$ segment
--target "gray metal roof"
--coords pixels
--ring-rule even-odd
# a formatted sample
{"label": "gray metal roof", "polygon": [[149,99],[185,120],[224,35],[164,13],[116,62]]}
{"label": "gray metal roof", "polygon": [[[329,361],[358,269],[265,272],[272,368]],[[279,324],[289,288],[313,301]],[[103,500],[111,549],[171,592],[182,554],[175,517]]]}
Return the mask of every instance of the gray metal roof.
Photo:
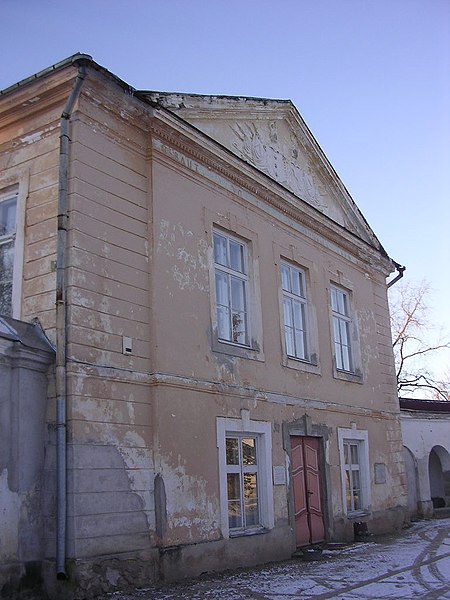
{"label": "gray metal roof", "polygon": [[41,326],[37,320],[32,323],[28,323],[5,316],[0,316],[0,338],[8,339],[13,341],[18,342],[24,346],[37,350],[54,353],[55,349],[45,334]]}

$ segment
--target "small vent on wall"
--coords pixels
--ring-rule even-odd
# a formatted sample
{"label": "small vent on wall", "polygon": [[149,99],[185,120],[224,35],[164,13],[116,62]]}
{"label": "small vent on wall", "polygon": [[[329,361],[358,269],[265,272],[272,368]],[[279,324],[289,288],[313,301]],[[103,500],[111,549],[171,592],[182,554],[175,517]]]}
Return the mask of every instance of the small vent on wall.
{"label": "small vent on wall", "polygon": [[122,339],[122,351],[124,355],[132,354],[132,339],[131,337],[123,336]]}

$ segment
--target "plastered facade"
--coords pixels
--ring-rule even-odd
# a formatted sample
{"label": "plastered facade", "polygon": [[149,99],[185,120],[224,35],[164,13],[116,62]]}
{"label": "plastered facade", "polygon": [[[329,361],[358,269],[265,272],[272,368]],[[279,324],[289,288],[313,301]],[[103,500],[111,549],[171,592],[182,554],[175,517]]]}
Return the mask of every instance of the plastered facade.
{"label": "plastered facade", "polygon": [[[55,582],[53,570],[55,525],[52,451],[47,453],[48,498],[44,564],[46,587],[54,597],[72,596],[78,588],[87,596],[161,578],[174,579],[212,570],[287,558],[295,549],[289,435],[319,437],[326,541],[352,540],[355,520],[367,522],[373,532],[401,527],[406,503],[404,467],[385,284],[393,265],[290,102],[171,96],[133,90],[88,59],[86,75],[70,118],[66,283],[67,287],[67,582]],[[56,342],[55,288],[59,146],[59,120],[77,74],[76,60],[6,92],[0,99],[0,190],[16,185],[23,200],[23,262],[20,267],[21,297],[15,313],[25,321],[37,316],[50,339]],[[268,423],[271,464],[266,466],[265,481],[272,488],[269,524],[259,535],[230,536],[223,526],[223,493],[219,479],[217,419]],[[215,308],[213,231],[243,239],[248,249],[250,342],[246,347],[219,340]],[[280,267],[284,260],[307,272],[311,361],[288,358],[284,346]],[[367,431],[370,501],[363,514],[350,519],[343,504],[341,461],[338,444],[338,429]],[[345,287],[351,299],[355,370],[348,374],[336,369],[331,335],[330,288],[334,285]],[[49,428],[54,420],[54,403],[49,399],[46,417]],[[374,464],[384,465],[385,480],[376,482]],[[123,353],[124,337],[131,343],[131,352]]]}

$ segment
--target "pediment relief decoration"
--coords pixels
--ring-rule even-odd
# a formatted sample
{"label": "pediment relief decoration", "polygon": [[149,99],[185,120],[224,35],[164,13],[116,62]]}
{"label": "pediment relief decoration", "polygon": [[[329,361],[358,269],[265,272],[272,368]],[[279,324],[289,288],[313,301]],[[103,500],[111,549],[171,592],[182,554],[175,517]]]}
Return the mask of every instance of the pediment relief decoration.
{"label": "pediment relief decoration", "polygon": [[375,247],[379,247],[379,242],[351,198],[304,122],[290,101],[174,94],[148,92],[146,97],[176,113],[182,118],[275,181],[346,229]]}
{"label": "pediment relief decoration", "polygon": [[326,213],[329,202],[327,196],[326,189],[321,180],[315,173],[310,163],[302,150],[296,137],[293,132],[279,131],[280,128],[285,129],[284,123],[273,120],[272,121],[248,122],[243,123],[238,121],[229,125],[233,137],[231,144],[233,151],[239,156],[266,174],[304,200]]}

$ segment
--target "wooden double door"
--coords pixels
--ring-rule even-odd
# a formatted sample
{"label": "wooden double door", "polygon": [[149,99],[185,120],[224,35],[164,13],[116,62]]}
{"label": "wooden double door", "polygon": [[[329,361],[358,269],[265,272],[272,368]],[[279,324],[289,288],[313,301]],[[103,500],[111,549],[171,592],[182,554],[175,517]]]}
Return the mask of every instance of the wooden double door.
{"label": "wooden double door", "polygon": [[322,480],[320,468],[320,438],[301,436],[291,436],[291,460],[295,523],[295,535],[297,547],[305,546],[325,541],[325,534],[322,492]]}

